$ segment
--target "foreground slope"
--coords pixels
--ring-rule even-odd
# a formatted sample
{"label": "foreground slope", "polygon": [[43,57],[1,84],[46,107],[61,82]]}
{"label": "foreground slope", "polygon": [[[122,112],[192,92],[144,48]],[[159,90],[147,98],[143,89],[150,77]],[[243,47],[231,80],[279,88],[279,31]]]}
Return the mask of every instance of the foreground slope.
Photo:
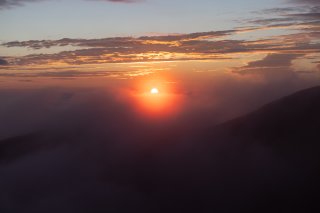
{"label": "foreground slope", "polygon": [[[320,189],[320,134],[318,134],[320,125],[320,87],[314,87],[294,94],[271,103],[252,113],[217,126],[207,129],[197,126],[193,132],[185,131],[183,127],[169,128],[148,128],[141,129],[135,119],[126,117],[126,123],[133,124],[126,132],[115,132],[107,121],[94,119],[67,125],[60,123],[49,129],[0,141],[0,212],[156,212],[292,212],[298,210],[304,212],[314,208],[318,208],[316,196]],[[116,121],[122,120],[116,116]]]}
{"label": "foreground slope", "polygon": [[252,113],[225,123],[215,128],[214,133],[218,135],[222,135],[234,141],[239,141],[253,143],[260,143],[278,150],[287,151],[292,150],[301,151],[305,149],[313,150],[315,148],[319,148],[320,144],[320,136],[319,132],[320,122],[320,87],[315,87],[298,92],[271,103]]}

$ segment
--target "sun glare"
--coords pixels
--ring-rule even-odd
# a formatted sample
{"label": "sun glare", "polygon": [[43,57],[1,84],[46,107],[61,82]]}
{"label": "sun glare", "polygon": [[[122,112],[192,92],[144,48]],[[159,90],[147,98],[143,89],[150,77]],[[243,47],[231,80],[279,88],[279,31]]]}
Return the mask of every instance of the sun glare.
{"label": "sun glare", "polygon": [[159,94],[159,90],[156,88],[152,88],[150,92],[152,94]]}
{"label": "sun glare", "polygon": [[174,92],[173,86],[177,86],[174,84],[168,84],[165,82],[172,81],[164,79],[149,81],[144,79],[144,81],[137,82],[137,90],[133,90],[133,94],[135,105],[137,112],[146,118],[159,119],[163,118],[167,118],[178,112],[181,106],[182,102],[182,97]]}

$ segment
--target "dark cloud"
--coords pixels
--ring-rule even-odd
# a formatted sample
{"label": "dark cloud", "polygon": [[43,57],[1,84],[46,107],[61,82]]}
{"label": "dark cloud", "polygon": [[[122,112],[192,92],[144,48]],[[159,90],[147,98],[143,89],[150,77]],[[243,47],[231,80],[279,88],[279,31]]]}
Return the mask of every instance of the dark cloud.
{"label": "dark cloud", "polygon": [[34,49],[49,48],[55,46],[62,46],[71,45],[83,47],[106,48],[118,48],[125,47],[129,48],[134,45],[142,45],[146,43],[153,44],[161,44],[161,41],[170,46],[175,46],[179,44],[178,42],[183,42],[197,40],[211,39],[224,37],[233,34],[237,32],[241,32],[241,30],[228,30],[224,31],[220,31],[202,32],[195,33],[174,35],[160,36],[145,36],[136,38],[132,37],[116,37],[97,39],[74,39],[66,38],[58,40],[32,40],[20,42],[18,41],[8,42],[1,45],[8,47],[26,47]]}
{"label": "dark cloud", "polygon": [[66,78],[72,79],[74,77],[80,78],[85,77],[83,78],[94,77],[106,77],[111,76],[115,77],[115,76],[119,77],[123,77],[136,74],[143,74],[143,71],[132,71],[128,72],[122,71],[92,71],[88,72],[82,71],[77,71],[73,70],[69,71],[63,70],[65,71],[59,71],[53,72],[49,71],[43,72],[31,72],[33,73],[27,72],[23,73],[9,72],[2,72],[0,73],[0,77],[12,77],[27,78],[42,77],[57,78],[61,79]]}
{"label": "dark cloud", "polygon": [[309,22],[314,22],[314,26],[319,24],[320,14],[320,7],[316,6],[312,6],[314,7],[304,7],[294,8],[290,7],[286,8],[275,8],[259,11],[259,14],[273,15],[277,15],[279,17],[267,18],[258,19],[250,20],[249,23],[250,23],[262,25],[270,25],[279,23],[296,24],[301,24]]}
{"label": "dark cloud", "polygon": [[299,20],[314,20],[316,21],[320,19],[320,10],[318,10],[318,12],[303,13],[297,14],[293,14],[287,15],[291,18],[293,18]]}
{"label": "dark cloud", "polygon": [[298,54],[294,53],[284,54],[274,53],[272,54],[268,54],[267,56],[260,60],[250,62],[245,66],[237,68],[234,71],[235,73],[243,75],[247,75],[260,76],[265,79],[268,79],[268,81],[275,81],[280,82],[284,81],[293,82],[299,82],[300,76],[298,75],[303,74],[313,74],[312,72],[308,73],[304,72],[295,71],[292,66],[292,63],[294,60],[304,56],[304,54]]}
{"label": "dark cloud", "polygon": [[[120,37],[97,39],[72,39],[66,38],[58,40],[37,40],[8,42],[1,45],[8,47],[24,47],[36,49],[46,48],[50,48],[54,46],[62,46],[71,45],[85,48],[72,51],[65,51],[54,54],[47,54],[29,55],[12,59],[12,64],[20,65],[35,64],[42,64],[58,62],[69,64],[116,63],[124,62],[157,61],[194,60],[228,59],[227,54],[237,53],[266,52],[266,51],[275,52],[296,51],[297,53],[304,52],[315,52],[319,47],[318,43],[313,42],[320,34],[315,31],[292,34],[285,36],[277,36],[270,39],[250,41],[240,40],[229,40],[223,39],[234,34],[253,30],[264,29],[264,26],[259,28],[248,28],[226,31],[206,32],[186,34],[161,36],[127,37]],[[305,23],[299,25],[301,28],[306,27],[311,31],[311,27],[316,27],[315,23]],[[268,27],[279,27],[288,26],[287,24],[279,25],[271,25]]]}
{"label": "dark cloud", "polygon": [[[0,9],[10,8],[18,6],[21,6],[26,3],[37,2],[46,1],[50,1],[48,0],[0,0]],[[107,2],[122,3],[130,3],[139,2],[142,0],[87,0],[90,1],[103,1]]]}
{"label": "dark cloud", "polygon": [[[137,38],[131,37],[119,37],[99,39],[72,39],[66,38],[58,40],[43,40],[41,41],[35,40],[20,42],[19,41],[4,43],[3,46],[10,47],[25,47],[34,49],[49,48],[56,46],[61,46],[72,45],[87,48],[73,51],[67,51],[56,54],[52,54],[30,55],[19,59],[18,64],[26,64],[30,61],[39,58],[36,63],[40,63],[54,61],[59,61],[71,64],[100,63],[115,62],[153,61],[173,60],[189,60],[195,58],[205,60],[207,59],[224,58],[215,54],[223,51],[227,51],[230,47],[236,48],[242,42],[236,41],[213,41],[215,39],[230,35],[236,32],[241,32],[242,30],[231,30],[227,31],[203,32],[196,33],[175,35],[142,37]],[[168,58],[165,54],[172,54],[173,57]],[[175,57],[174,53],[181,54]]]}
{"label": "dark cloud", "polygon": [[8,65],[8,63],[5,59],[1,59],[0,57],[0,66],[3,65]]}
{"label": "dark cloud", "polygon": [[314,5],[320,5],[320,4],[319,0],[288,0],[294,3],[296,3],[309,4]]}
{"label": "dark cloud", "polygon": [[270,54],[261,60],[257,61],[249,62],[246,68],[262,68],[269,67],[267,68],[274,67],[288,67],[292,65],[292,61],[297,58],[302,56],[304,55],[298,54]]}
{"label": "dark cloud", "polygon": [[144,1],[145,0],[93,0],[96,1],[104,1],[109,2],[124,3],[132,3]]}
{"label": "dark cloud", "polygon": [[46,1],[44,0],[0,0],[0,9],[9,8],[18,6],[22,6],[25,3],[37,2]]}
{"label": "dark cloud", "polygon": [[0,0],[0,8],[2,8],[14,6],[18,6],[24,4],[22,3],[30,2],[34,2],[43,1],[41,0]]}
{"label": "dark cloud", "polygon": [[283,17],[279,18],[272,18],[264,19],[260,19],[249,21],[249,23],[257,24],[262,25],[275,24],[273,23],[291,22],[292,20],[291,18],[287,17]]}
{"label": "dark cloud", "polygon": [[293,12],[304,12],[308,11],[309,8],[299,7],[280,7],[278,8],[273,8],[265,9],[260,11],[256,11],[255,13],[260,14],[282,14],[280,15]]}

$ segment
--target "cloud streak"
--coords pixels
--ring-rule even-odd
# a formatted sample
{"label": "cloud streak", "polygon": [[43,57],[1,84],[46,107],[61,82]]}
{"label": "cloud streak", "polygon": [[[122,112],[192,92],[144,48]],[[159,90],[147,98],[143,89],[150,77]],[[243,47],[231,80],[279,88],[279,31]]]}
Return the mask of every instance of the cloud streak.
{"label": "cloud streak", "polygon": [[8,65],[8,63],[5,59],[1,59],[0,57],[0,66],[7,65]]}
{"label": "cloud streak", "polygon": [[296,3],[307,4],[316,5],[320,5],[320,2],[317,0],[290,0],[291,2]]}
{"label": "cloud streak", "polygon": [[[55,54],[36,54],[13,58],[11,64],[18,65],[41,64],[63,63],[68,64],[83,64],[106,63],[137,62],[160,61],[193,60],[229,59],[232,54],[266,52],[270,53],[275,52],[284,53],[288,52],[303,53],[307,53],[318,52],[320,44],[312,42],[319,37],[320,32],[304,32],[282,36],[276,36],[269,39],[260,39],[251,41],[226,39],[229,37],[249,29],[240,29],[238,30],[208,32],[174,35],[161,36],[141,37],[136,38],[132,37],[119,37],[99,39],[69,39],[67,38],[59,40],[35,40],[20,42],[16,41],[3,44],[6,47],[22,47],[36,49],[51,48],[55,46],[62,46],[71,45],[84,48],[72,51],[65,51]],[[253,31],[261,28],[252,28]]]}
{"label": "cloud streak", "polygon": [[[0,0],[0,9],[6,9],[19,6],[23,6],[25,3],[29,3],[45,1],[50,1],[48,0]],[[122,3],[133,3],[142,1],[140,0],[86,0],[89,1],[100,1],[105,2]]]}
{"label": "cloud streak", "polygon": [[[260,14],[267,17],[251,19],[246,22],[249,26],[227,30],[165,35],[157,36],[125,37],[112,37],[97,39],[80,39],[64,38],[57,40],[42,40],[14,41],[3,43],[2,46],[6,48],[16,47],[39,51],[52,48],[59,47],[73,46],[77,48],[76,50],[59,52],[54,54],[32,54],[19,57],[10,57],[9,61],[11,65],[41,65],[45,64],[49,65],[60,64],[73,65],[88,64],[142,62],[201,60],[230,59],[240,54],[260,53],[263,54],[310,54],[319,52],[320,46],[318,39],[320,35],[320,12],[319,7],[312,6],[300,8],[293,7],[283,8],[273,8],[261,11]],[[258,38],[254,40],[246,39],[235,39],[236,35],[247,33],[260,33],[266,30],[279,29],[287,29],[286,34]],[[294,33],[287,33],[292,29]],[[130,3],[126,1],[120,1],[124,3]],[[269,17],[269,14],[277,16]]]}
{"label": "cloud streak", "polygon": [[6,9],[18,6],[21,6],[25,4],[25,3],[40,2],[44,0],[0,0],[0,9]]}

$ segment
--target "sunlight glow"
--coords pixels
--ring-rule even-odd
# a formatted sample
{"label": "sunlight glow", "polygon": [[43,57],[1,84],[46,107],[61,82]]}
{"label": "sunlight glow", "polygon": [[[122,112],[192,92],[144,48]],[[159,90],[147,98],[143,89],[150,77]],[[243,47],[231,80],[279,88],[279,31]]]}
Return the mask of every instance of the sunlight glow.
{"label": "sunlight glow", "polygon": [[150,92],[152,94],[159,94],[159,90],[156,88],[152,88]]}
{"label": "sunlight glow", "polygon": [[137,86],[135,90],[132,90],[132,95],[134,103],[135,108],[140,115],[146,118],[158,119],[167,118],[179,112],[181,107],[183,97],[179,93],[175,92],[176,88],[173,88],[177,85],[166,83],[169,81],[174,81],[169,77],[167,77],[158,75],[157,78],[154,78],[151,80],[146,77],[142,77],[141,81],[136,81]]}

